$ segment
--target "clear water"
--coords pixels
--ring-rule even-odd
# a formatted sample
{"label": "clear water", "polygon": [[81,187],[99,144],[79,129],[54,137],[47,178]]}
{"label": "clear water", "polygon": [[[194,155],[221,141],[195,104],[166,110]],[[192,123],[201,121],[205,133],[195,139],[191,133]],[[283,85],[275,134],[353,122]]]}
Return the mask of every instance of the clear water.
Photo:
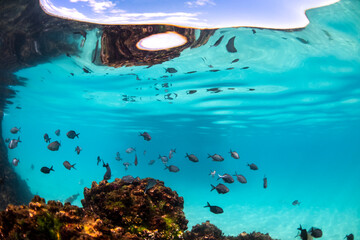
{"label": "clear water", "polygon": [[[343,1],[334,5],[307,11],[311,23],[305,30],[289,32],[257,29],[255,34],[248,28],[218,30],[204,46],[183,51],[180,57],[150,68],[145,66],[115,68],[91,65],[91,53],[97,39],[95,31],[88,33],[87,41],[79,56],[60,56],[46,63],[17,71],[16,76],[27,78],[26,85],[13,87],[18,93],[6,111],[3,123],[4,138],[13,136],[8,129],[14,126],[21,127],[21,141],[17,148],[9,151],[9,159],[20,158],[20,163],[15,169],[28,183],[32,192],[45,198],[63,200],[75,193],[82,193],[84,187],[90,187],[92,181],[101,181],[106,169],[96,165],[97,155],[108,162],[112,170],[112,179],[126,175],[158,178],[185,198],[185,212],[190,226],[209,220],[222,229],[225,234],[235,235],[243,231],[255,231],[267,232],[274,238],[293,239],[300,223],[306,228],[315,227],[323,228],[324,239],[343,239],[348,233],[360,236],[360,146],[360,28],[359,1]],[[211,191],[210,185],[220,182],[208,175],[211,169],[221,174],[238,172],[246,176],[248,184],[227,184],[231,191],[223,196]],[[179,167],[181,172],[171,173],[165,170],[157,155],[168,155],[171,148],[178,150],[169,163]],[[52,139],[62,141],[59,152],[50,152],[43,138],[44,133],[48,133]],[[136,147],[139,164],[126,170],[121,163],[134,161],[134,154],[124,153],[127,147]],[[224,211],[222,215],[213,215],[205,206],[206,202],[223,207]],[[225,47],[227,40],[234,36],[237,53],[228,53]],[[224,155],[224,162],[214,162],[207,158],[208,153]],[[69,140],[65,135],[70,129],[80,133],[80,139]],[[139,131],[148,131],[153,138],[148,143],[138,136]],[[201,160],[195,164],[184,158],[186,153],[194,153]],[[76,164],[77,170],[68,171],[62,164],[66,160]],[[48,175],[41,173],[39,168],[53,165],[55,170]],[[239,161],[230,157],[229,149],[237,151],[240,155]],[[246,163],[257,163],[259,171],[251,171]],[[225,36],[219,47],[211,47],[221,35]],[[178,72],[171,74],[164,72],[167,67],[176,68]],[[268,189],[262,187],[264,174],[268,179]],[[83,72],[83,64],[94,71],[90,74]],[[131,96],[136,101],[123,101],[123,95]],[[116,151],[121,153],[122,162],[115,160]],[[78,156],[74,150],[79,145],[83,150]],[[220,88],[221,92],[215,93],[206,89]],[[293,200],[300,200],[300,206],[292,206]],[[59,138],[53,133],[58,129],[62,130]],[[147,165],[150,159],[156,159],[155,165]],[[186,94],[190,90],[197,90],[196,94]],[[80,197],[73,203],[80,205]],[[165,99],[168,93],[174,99]],[[81,39],[68,39],[79,43]],[[213,69],[221,70],[217,72],[208,72]],[[191,74],[185,74],[190,71],[198,71]],[[170,87],[163,87],[166,82]]]}

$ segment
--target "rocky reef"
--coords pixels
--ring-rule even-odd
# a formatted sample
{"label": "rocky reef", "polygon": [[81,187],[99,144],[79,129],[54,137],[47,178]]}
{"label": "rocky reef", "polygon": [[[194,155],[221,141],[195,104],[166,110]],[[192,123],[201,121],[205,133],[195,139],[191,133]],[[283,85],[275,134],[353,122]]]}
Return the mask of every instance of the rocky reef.
{"label": "rocky reef", "polygon": [[211,239],[221,240],[230,239],[253,240],[271,240],[270,236],[257,233],[247,234],[243,233],[236,237],[227,237],[215,226],[207,222],[193,227],[191,231],[186,231],[188,222],[185,217],[183,210],[184,199],[168,187],[164,186],[164,182],[150,178],[142,179],[135,179],[123,178],[110,183],[104,180],[99,183],[93,182],[91,189],[84,188],[83,209],[68,203],[63,204],[56,201],[50,201],[46,204],[44,199],[36,195],[28,205],[9,205],[4,211],[0,212],[0,239],[90,239],[122,239],[126,240],[155,239],[186,239],[190,240]]}

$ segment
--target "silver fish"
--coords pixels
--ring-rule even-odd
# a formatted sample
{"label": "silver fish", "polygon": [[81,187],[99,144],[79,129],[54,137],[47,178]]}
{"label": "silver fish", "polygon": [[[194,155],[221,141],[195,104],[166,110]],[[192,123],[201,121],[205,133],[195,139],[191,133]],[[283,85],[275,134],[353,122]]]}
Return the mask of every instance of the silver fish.
{"label": "silver fish", "polygon": [[238,181],[241,183],[245,184],[246,182],[247,184],[247,180],[246,179],[243,175],[237,174],[236,171],[234,176],[236,176]]}
{"label": "silver fish", "polygon": [[21,142],[20,137],[19,135],[18,139],[13,139],[9,142],[8,147],[9,149],[13,149],[17,147],[18,143]]}
{"label": "silver fish", "polygon": [[218,175],[218,179],[220,179],[220,178],[226,183],[234,183],[234,180],[231,175],[227,174],[222,175],[222,177],[219,173]]}
{"label": "silver fish", "polygon": [[76,168],[74,167],[76,164],[76,163],[72,165],[67,161],[64,161],[63,164],[66,169],[71,170],[71,168],[74,168],[76,171]]}
{"label": "silver fish", "polygon": [[217,154],[212,155],[208,154],[208,158],[212,158],[213,161],[224,161],[224,159],[221,155]]}
{"label": "silver fish", "polygon": [[136,149],[132,147],[130,147],[126,149],[125,152],[128,153],[133,153],[131,152],[136,151]]}
{"label": "silver fish", "polygon": [[78,193],[76,194],[75,194],[66,199],[65,199],[64,203],[69,202],[70,204],[74,201],[76,200],[79,195],[79,193]]}
{"label": "silver fish", "polygon": [[60,130],[59,129],[55,131],[56,136],[60,136]]}
{"label": "silver fish", "polygon": [[235,159],[239,159],[240,158],[238,153],[236,151],[232,151],[231,148],[229,153],[231,154],[231,158],[232,157]]}
{"label": "silver fish", "polygon": [[15,134],[20,131],[21,128],[14,127],[12,128],[11,128],[10,132],[14,134]]}
{"label": "silver fish", "polygon": [[19,159],[15,158],[12,160],[12,164],[15,166],[18,166],[18,163],[21,161]]}
{"label": "silver fish", "polygon": [[210,176],[215,177],[216,173],[215,169],[213,172],[211,169],[209,175],[212,175]]}
{"label": "silver fish", "polygon": [[168,162],[168,157],[166,156],[161,156],[160,153],[158,158],[162,160],[161,161],[165,164]]}

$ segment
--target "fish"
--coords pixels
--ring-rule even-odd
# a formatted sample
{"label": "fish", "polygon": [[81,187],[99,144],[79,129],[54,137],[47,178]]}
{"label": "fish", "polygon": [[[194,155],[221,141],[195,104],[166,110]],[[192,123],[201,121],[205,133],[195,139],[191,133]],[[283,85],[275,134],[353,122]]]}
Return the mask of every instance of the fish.
{"label": "fish", "polygon": [[226,46],[227,51],[231,53],[233,53],[237,52],[237,50],[234,45],[235,35],[234,37],[230,38]]}
{"label": "fish", "polygon": [[222,35],[214,44],[214,45],[211,46],[213,47],[217,47],[221,42],[224,37],[224,35]]}
{"label": "fish", "polygon": [[231,175],[227,174],[222,175],[222,177],[219,173],[218,175],[218,179],[217,180],[221,179],[220,178],[226,183],[234,183],[234,180]]}
{"label": "fish", "polygon": [[257,32],[253,29],[252,28],[252,33],[255,34]]}
{"label": "fish", "polygon": [[52,168],[44,167],[43,167],[39,170],[45,174],[49,174],[51,172],[49,171],[54,171],[53,166],[50,167]]}
{"label": "fish", "polygon": [[231,158],[232,157],[235,159],[239,159],[240,158],[238,153],[236,151],[232,151],[231,148],[229,153],[231,154]]}
{"label": "fish", "polygon": [[247,182],[246,178],[242,175],[238,174],[237,175],[236,171],[234,176],[236,176],[238,181],[241,183],[246,184]]}
{"label": "fish", "polygon": [[71,203],[75,201],[79,195],[79,193],[75,194],[71,196],[64,200],[64,203],[68,203],[67,202],[71,204]]}
{"label": "fish", "polygon": [[173,153],[176,153],[176,147],[175,149],[171,149],[169,153],[169,158],[170,160],[173,156]]}
{"label": "fish", "polygon": [[253,163],[249,164],[247,164],[250,168],[252,170],[258,170],[258,167]]}
{"label": "fish", "polygon": [[132,147],[128,148],[124,151],[127,153],[133,153],[131,152],[136,151],[136,149]]}
{"label": "fish", "polygon": [[14,166],[18,166],[18,163],[21,161],[19,159],[15,158],[13,158],[12,163]]}
{"label": "fish", "polygon": [[75,153],[76,151],[79,156],[81,150],[83,149],[78,146],[75,148]]}
{"label": "fish", "polygon": [[145,194],[148,190],[149,190],[156,185],[157,182],[156,179],[150,178],[148,181],[148,182],[144,191]]}
{"label": "fish", "polygon": [[197,90],[189,90],[185,93],[189,94],[193,94],[197,92]]}
{"label": "fish", "polygon": [[128,170],[128,168],[131,164],[128,162],[123,163],[124,167],[125,165],[125,170]]}
{"label": "fish", "polygon": [[10,142],[10,138],[6,138],[5,140],[5,144],[6,143]]}
{"label": "fish", "polygon": [[141,133],[139,133],[140,135],[138,136],[143,136],[144,140],[149,141],[151,140],[151,135],[150,137],[149,133],[145,132]]}
{"label": "fish", "polygon": [[79,136],[78,136],[80,133],[75,134],[77,133],[73,130],[69,130],[71,131],[68,131],[66,135],[67,135],[68,138],[73,139],[76,137],[79,138]]}
{"label": "fish", "polygon": [[122,181],[126,183],[132,184],[131,183],[136,179],[130,175],[127,175],[123,177],[122,176],[121,181]]}
{"label": "fish", "polygon": [[218,88],[211,88],[206,90],[208,91],[206,92],[210,92],[209,91],[214,93],[218,93],[222,91],[223,90],[221,90]]}
{"label": "fish", "polygon": [[215,169],[214,171],[210,170],[209,176],[210,174],[213,178],[214,177],[216,173]]}
{"label": "fish", "polygon": [[16,134],[18,131],[19,133],[21,128],[14,127],[10,129],[10,131],[12,134]]}
{"label": "fish", "polygon": [[115,160],[119,161],[123,159],[120,157],[120,153],[118,151],[116,154]]}
{"label": "fish", "polygon": [[239,61],[239,59],[235,59],[230,63],[235,63]]}
{"label": "fish", "polygon": [[44,139],[46,143],[49,143],[51,139],[50,137],[49,139],[49,136],[46,132],[44,135]]}
{"label": "fish", "polygon": [[204,206],[204,208],[209,207],[211,212],[215,214],[219,214],[223,213],[223,209],[220,207],[216,206],[212,206],[208,203],[210,202],[207,202],[207,206]]}
{"label": "fish", "polygon": [[103,179],[105,180],[109,180],[111,177],[111,170],[108,163],[105,164],[103,160],[103,167],[107,168],[106,169],[106,173],[104,175]]}
{"label": "fish", "polygon": [[153,165],[155,162],[155,160],[150,160],[148,163],[148,165]]}
{"label": "fish", "polygon": [[97,164],[98,166],[101,161],[101,159],[99,155],[97,158]]}
{"label": "fish", "polygon": [[351,232],[351,234],[345,236],[346,240],[354,240],[354,236]]}
{"label": "fish", "polygon": [[212,155],[208,154],[208,158],[212,158],[213,161],[224,161],[224,158],[221,156],[217,154]]}
{"label": "fish", "polygon": [[60,129],[57,129],[55,132],[56,137],[57,136],[60,136]]}
{"label": "fish", "polygon": [[76,168],[74,167],[76,164],[76,163],[72,165],[67,161],[64,161],[63,164],[66,169],[71,170],[71,168],[74,168],[76,171]]}
{"label": "fish", "polygon": [[53,141],[55,142],[50,143],[47,148],[51,151],[58,151],[60,145],[61,147],[61,144],[57,141]]}
{"label": "fish", "polygon": [[165,165],[165,169],[163,170],[169,169],[170,172],[178,172],[180,170],[177,166],[171,165],[169,166]]}
{"label": "fish", "polygon": [[18,143],[21,142],[20,137],[19,135],[18,139],[13,139],[9,142],[8,147],[9,149],[13,149],[17,147]]}
{"label": "fish", "polygon": [[187,156],[189,160],[193,162],[199,162],[198,158],[193,154],[188,155],[188,153],[186,153],[185,159]]}
{"label": "fish", "polygon": [[178,71],[174,68],[165,68],[165,72],[168,73],[175,73]]}
{"label": "fish", "polygon": [[263,183],[263,188],[266,189],[268,185],[267,179],[265,175],[264,174]]}
{"label": "fish", "polygon": [[303,240],[311,240],[308,238],[308,234],[305,228],[304,230],[300,224],[300,226],[297,230],[298,230],[301,232],[297,235]]}
{"label": "fish", "polygon": [[323,233],[321,229],[313,227],[311,227],[308,232],[308,234],[309,232],[311,236],[315,238],[319,238],[322,237]]}
{"label": "fish", "polygon": [[188,72],[184,73],[186,74],[190,74],[198,72],[196,71],[190,71]]}
{"label": "fish", "polygon": [[240,68],[242,69],[246,70],[244,69],[249,69],[249,67],[247,66],[245,67]]}
{"label": "fish", "polygon": [[220,183],[221,184],[219,184],[216,186],[215,186],[211,184],[212,189],[209,191],[213,191],[214,189],[220,194],[224,194],[229,192],[229,190],[225,185]]}
{"label": "fish", "polygon": [[296,37],[297,40],[304,44],[309,44],[309,41],[299,37]]}
{"label": "fish", "polygon": [[138,165],[138,161],[137,154],[135,152],[135,156],[134,165],[137,166]]}
{"label": "fish", "polygon": [[34,170],[34,166],[35,165],[31,164],[31,170]]}
{"label": "fish", "polygon": [[160,153],[158,159],[162,159],[161,160],[165,165],[168,161],[168,157],[166,156],[161,156]]}
{"label": "fish", "polygon": [[301,202],[300,202],[297,200],[293,201],[292,204],[293,206],[300,205]]}
{"label": "fish", "polygon": [[146,153],[146,150],[144,150],[143,154],[145,157]]}

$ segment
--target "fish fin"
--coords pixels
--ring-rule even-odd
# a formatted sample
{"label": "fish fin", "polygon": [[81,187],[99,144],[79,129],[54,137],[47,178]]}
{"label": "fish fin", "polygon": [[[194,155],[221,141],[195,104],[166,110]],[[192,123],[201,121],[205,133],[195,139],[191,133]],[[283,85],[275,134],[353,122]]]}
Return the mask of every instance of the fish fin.
{"label": "fish fin", "polygon": [[237,172],[235,170],[235,175],[232,176],[237,176]]}
{"label": "fish fin", "polygon": [[217,188],[215,186],[211,184],[212,189],[209,191],[212,191]]}
{"label": "fish fin", "polygon": [[74,167],[76,164],[76,163],[70,166],[75,169],[76,170],[78,170]]}
{"label": "fish fin", "polygon": [[50,171],[54,171],[53,166],[51,166]]}
{"label": "fish fin", "polygon": [[20,137],[19,135],[18,140],[18,142],[21,142]]}
{"label": "fish fin", "polygon": [[140,132],[139,131],[139,136],[143,136],[144,135]]}
{"label": "fish fin", "polygon": [[208,158],[211,158],[213,156],[209,154],[208,153]]}
{"label": "fish fin", "polygon": [[161,159],[161,156],[160,153],[158,159]]}
{"label": "fish fin", "polygon": [[165,169],[163,170],[169,169],[169,168],[165,163]]}
{"label": "fish fin", "polygon": [[176,153],[176,148],[172,151],[175,153]]}
{"label": "fish fin", "polygon": [[79,133],[75,135],[78,139],[80,137],[78,135],[81,133]]}
{"label": "fish fin", "polygon": [[218,175],[218,179],[216,180],[218,180],[223,177],[223,175],[222,177],[219,173]]}
{"label": "fish fin", "polygon": [[185,158],[189,156],[187,152]]}
{"label": "fish fin", "polygon": [[210,207],[210,205],[208,201],[206,206],[203,207],[205,208],[206,207]]}

